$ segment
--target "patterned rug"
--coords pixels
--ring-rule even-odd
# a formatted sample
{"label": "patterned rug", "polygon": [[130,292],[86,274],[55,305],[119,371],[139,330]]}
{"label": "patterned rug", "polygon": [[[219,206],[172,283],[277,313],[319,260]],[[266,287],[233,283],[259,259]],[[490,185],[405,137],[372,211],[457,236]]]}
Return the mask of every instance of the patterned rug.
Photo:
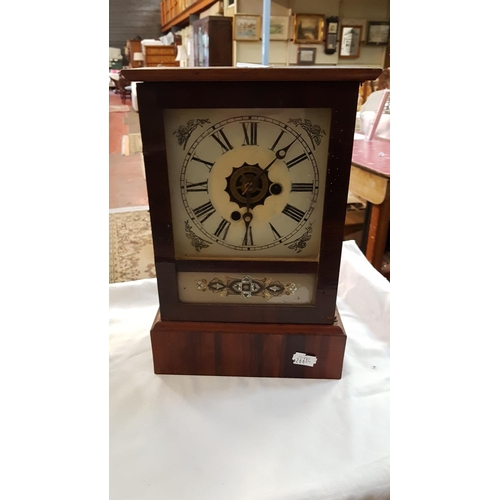
{"label": "patterned rug", "polygon": [[131,106],[127,105],[110,105],[109,108],[109,112],[128,112],[131,110]]}
{"label": "patterned rug", "polygon": [[142,154],[142,139],[140,133],[130,133],[127,135],[122,136],[122,155],[127,156],[138,153]]}
{"label": "patterned rug", "polygon": [[116,283],[156,277],[154,261],[149,212],[145,210],[109,212],[109,283]]}
{"label": "patterned rug", "polygon": [[142,152],[142,141],[141,134],[139,133],[129,133],[128,138],[129,136],[129,154],[134,154]]}

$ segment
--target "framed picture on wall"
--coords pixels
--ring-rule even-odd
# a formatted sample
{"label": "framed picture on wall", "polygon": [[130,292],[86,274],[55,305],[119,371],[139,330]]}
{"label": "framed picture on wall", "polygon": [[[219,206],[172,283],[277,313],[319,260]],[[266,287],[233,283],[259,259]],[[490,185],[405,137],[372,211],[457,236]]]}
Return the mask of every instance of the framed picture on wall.
{"label": "framed picture on wall", "polygon": [[305,47],[299,46],[297,54],[297,65],[314,65],[316,57],[316,47]]}
{"label": "framed picture on wall", "polygon": [[387,21],[368,21],[367,30],[366,45],[386,45],[389,40],[389,31],[390,23]]}
{"label": "framed picture on wall", "polygon": [[306,14],[295,14],[294,19],[294,35],[293,42],[299,44],[319,44],[323,42],[324,30],[324,15]]}
{"label": "framed picture on wall", "polygon": [[289,38],[290,16],[270,16],[270,40],[288,40]]}
{"label": "framed picture on wall", "polygon": [[261,36],[261,16],[257,15],[236,14],[234,17],[234,34],[233,39],[239,41],[259,41]]}
{"label": "framed picture on wall", "polygon": [[360,48],[362,33],[362,25],[356,26],[341,26],[341,37],[340,46],[339,57],[346,58],[355,58],[359,57],[360,52]]}

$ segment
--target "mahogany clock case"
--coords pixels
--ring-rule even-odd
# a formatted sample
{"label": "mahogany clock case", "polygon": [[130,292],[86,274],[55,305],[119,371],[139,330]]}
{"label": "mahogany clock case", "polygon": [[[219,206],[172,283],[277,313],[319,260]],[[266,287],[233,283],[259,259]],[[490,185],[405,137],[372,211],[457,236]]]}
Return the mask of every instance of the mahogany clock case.
{"label": "mahogany clock case", "polygon": [[[216,323],[206,323],[180,322],[161,321],[158,314],[151,330],[151,340],[153,356],[154,372],[158,374],[233,376],[341,379],[346,342],[346,336],[337,311],[337,320],[335,325],[252,324]],[[316,361],[312,367],[294,363],[293,358],[297,352],[315,356]]]}
{"label": "mahogany clock case", "polygon": [[[375,79],[381,70],[369,68],[261,68],[257,69],[229,68],[142,68],[122,71],[129,80],[142,82],[137,86],[140,123],[149,202],[161,317],[161,321],[187,321],[233,323],[316,324],[332,325],[334,321],[340,261],[359,85],[362,81]],[[328,159],[319,262],[306,262],[251,260],[176,260],[173,241],[172,218],[180,216],[172,212],[169,200],[169,184],[164,117],[164,109],[211,109],[215,108],[329,108],[331,112],[330,134],[328,138]],[[317,274],[316,298],[312,305],[273,305],[257,306],[187,303],[179,301],[177,283],[177,272],[212,272],[245,274],[260,273],[302,273]]]}

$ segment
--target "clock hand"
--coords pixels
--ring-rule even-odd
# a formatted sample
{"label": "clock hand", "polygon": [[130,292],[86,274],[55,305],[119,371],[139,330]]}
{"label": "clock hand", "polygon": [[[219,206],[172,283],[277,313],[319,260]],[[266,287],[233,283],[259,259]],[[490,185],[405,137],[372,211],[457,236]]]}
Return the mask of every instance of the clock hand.
{"label": "clock hand", "polygon": [[298,138],[297,136],[289,145],[275,152],[275,157],[268,166],[263,169],[253,180],[252,182],[247,184],[242,194],[246,194],[248,190],[250,190],[265,172],[267,172],[277,159],[284,159],[289,149],[294,143]]}
{"label": "clock hand", "polygon": [[276,152],[276,158],[283,160],[287,153],[289,148],[293,145],[298,138],[298,135],[289,145],[281,149]]}
{"label": "clock hand", "polygon": [[278,158],[277,155],[268,166],[264,169],[254,178],[252,182],[250,182],[245,185],[245,189],[242,193],[242,194],[246,194],[250,192],[254,185],[262,176],[274,163]]}
{"label": "clock hand", "polygon": [[[250,192],[249,190],[246,194],[246,211],[243,215],[243,219],[245,223],[245,234],[243,242],[244,246],[248,244],[248,237],[250,229],[250,224],[253,218],[253,215],[250,210]],[[247,190],[250,183],[247,183],[245,187],[246,187]]]}

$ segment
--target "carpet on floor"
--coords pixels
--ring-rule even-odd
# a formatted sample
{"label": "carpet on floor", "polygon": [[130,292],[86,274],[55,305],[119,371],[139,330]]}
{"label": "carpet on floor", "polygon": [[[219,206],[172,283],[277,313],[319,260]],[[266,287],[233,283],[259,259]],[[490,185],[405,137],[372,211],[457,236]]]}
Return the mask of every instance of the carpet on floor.
{"label": "carpet on floor", "polygon": [[142,141],[141,134],[139,133],[129,133],[128,137],[129,139],[129,154],[134,154],[142,152]]}
{"label": "carpet on floor", "polygon": [[129,112],[131,109],[132,108],[128,105],[109,105],[109,112]]}
{"label": "carpet on floor", "polygon": [[145,210],[128,211],[110,212],[109,217],[109,283],[116,283],[156,277],[149,211]]}

